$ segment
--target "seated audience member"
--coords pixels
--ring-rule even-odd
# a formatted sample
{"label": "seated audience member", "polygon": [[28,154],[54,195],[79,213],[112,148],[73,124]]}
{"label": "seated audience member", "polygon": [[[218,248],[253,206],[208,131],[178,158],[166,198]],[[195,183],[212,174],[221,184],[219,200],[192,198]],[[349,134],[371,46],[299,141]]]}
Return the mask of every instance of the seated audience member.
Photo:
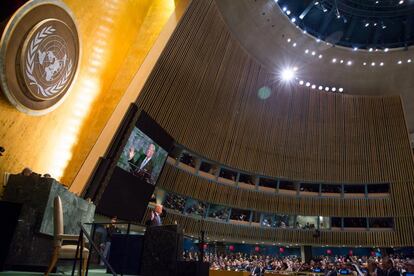
{"label": "seated audience member", "polygon": [[368,276],[377,276],[382,274],[380,273],[382,273],[378,267],[377,263],[374,261],[372,260],[368,262],[368,266],[367,268],[368,272]]}
{"label": "seated audience member", "polygon": [[380,276],[400,276],[400,272],[394,267],[394,264],[392,259],[388,257],[384,257],[382,260],[382,272]]}
{"label": "seated audience member", "polygon": [[408,260],[404,265],[405,273],[404,271],[403,276],[407,276],[407,274],[414,274],[414,260]]}

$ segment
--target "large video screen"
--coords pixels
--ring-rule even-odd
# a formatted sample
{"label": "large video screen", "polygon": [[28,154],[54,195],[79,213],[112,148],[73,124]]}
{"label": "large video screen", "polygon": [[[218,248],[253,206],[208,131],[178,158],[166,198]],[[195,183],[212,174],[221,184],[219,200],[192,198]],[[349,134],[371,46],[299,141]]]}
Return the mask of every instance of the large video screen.
{"label": "large video screen", "polygon": [[143,132],[135,126],[125,146],[117,163],[117,166],[130,173],[149,184],[155,185],[168,155],[167,151],[162,148]]}

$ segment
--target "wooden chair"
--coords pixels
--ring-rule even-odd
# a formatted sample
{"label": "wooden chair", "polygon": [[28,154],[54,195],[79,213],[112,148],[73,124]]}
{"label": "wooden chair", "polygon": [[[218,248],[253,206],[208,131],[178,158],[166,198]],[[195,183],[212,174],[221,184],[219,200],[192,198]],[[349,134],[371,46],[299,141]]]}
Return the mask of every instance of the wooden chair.
{"label": "wooden chair", "polygon": [[[77,243],[79,239],[79,235],[68,235],[64,234],[64,229],[63,214],[62,203],[60,197],[56,196],[54,200],[54,248],[52,257],[48,268],[44,275],[48,275],[52,270],[56,264],[58,259],[80,259],[80,248],[77,256],[76,257]],[[83,271],[79,271],[81,275],[84,275],[87,263],[89,251],[84,245],[82,254],[83,262]],[[72,244],[63,245],[63,241],[71,241]],[[84,242],[83,238],[82,240],[83,244]]]}

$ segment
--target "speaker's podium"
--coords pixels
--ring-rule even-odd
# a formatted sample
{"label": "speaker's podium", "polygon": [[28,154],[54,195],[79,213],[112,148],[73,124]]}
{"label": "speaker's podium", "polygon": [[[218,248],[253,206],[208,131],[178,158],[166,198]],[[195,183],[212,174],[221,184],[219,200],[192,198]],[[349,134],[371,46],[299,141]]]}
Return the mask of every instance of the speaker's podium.
{"label": "speaker's podium", "polygon": [[178,225],[167,225],[163,226],[156,226],[148,227],[145,233],[143,253],[142,254],[142,259],[141,274],[145,276],[173,276],[177,275],[179,262],[182,260],[183,244],[183,229]]}

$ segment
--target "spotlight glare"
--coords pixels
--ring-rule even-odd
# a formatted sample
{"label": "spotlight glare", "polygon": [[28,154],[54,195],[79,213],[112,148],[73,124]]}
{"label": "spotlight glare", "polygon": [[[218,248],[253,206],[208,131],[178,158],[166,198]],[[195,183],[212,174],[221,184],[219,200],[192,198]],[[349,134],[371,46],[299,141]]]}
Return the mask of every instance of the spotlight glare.
{"label": "spotlight glare", "polygon": [[317,88],[316,87],[316,85],[314,84],[310,87],[313,89]]}
{"label": "spotlight glare", "polygon": [[400,60],[399,59],[398,64],[402,64],[402,61]]}
{"label": "spotlight glare", "polygon": [[339,92],[341,92],[342,93],[344,89],[343,88],[339,88]]}
{"label": "spotlight glare", "polygon": [[371,66],[375,66],[376,64],[377,63],[373,62],[372,61]]}
{"label": "spotlight glare", "polygon": [[407,62],[410,63],[413,61],[410,59],[408,59]]}
{"label": "spotlight glare", "polygon": [[323,59],[321,58],[323,57],[321,53],[318,57],[320,58],[318,59]]}
{"label": "spotlight glare", "polygon": [[294,42],[292,46],[295,47],[296,47],[297,44],[295,43]]}
{"label": "spotlight glare", "polygon": [[310,82],[307,82],[306,85],[306,87],[309,87],[310,86]]}
{"label": "spotlight glare", "polygon": [[325,91],[329,91],[330,88],[329,87],[325,87]]}
{"label": "spotlight glare", "polygon": [[347,64],[349,66],[353,65],[352,64],[352,61],[348,61]]}
{"label": "spotlight glare", "polygon": [[384,51],[384,52],[388,52],[389,50],[389,48],[385,48]]}
{"label": "spotlight glare", "polygon": [[319,90],[323,90],[323,86],[319,86],[318,88]]}
{"label": "spotlight glare", "polygon": [[331,89],[334,93],[336,91],[336,87],[332,87]]}
{"label": "spotlight glare", "polygon": [[337,61],[336,57],[335,59],[334,57],[332,60],[333,63],[336,63]]}
{"label": "spotlight glare", "polygon": [[303,79],[302,81],[301,79],[299,82],[300,85],[303,85],[304,83]]}
{"label": "spotlight glare", "polygon": [[288,82],[292,80],[295,76],[295,70],[291,68],[288,68],[284,69],[281,73],[281,79],[286,82]]}
{"label": "spotlight glare", "polygon": [[381,61],[380,66],[384,66],[384,62],[382,62]]}

